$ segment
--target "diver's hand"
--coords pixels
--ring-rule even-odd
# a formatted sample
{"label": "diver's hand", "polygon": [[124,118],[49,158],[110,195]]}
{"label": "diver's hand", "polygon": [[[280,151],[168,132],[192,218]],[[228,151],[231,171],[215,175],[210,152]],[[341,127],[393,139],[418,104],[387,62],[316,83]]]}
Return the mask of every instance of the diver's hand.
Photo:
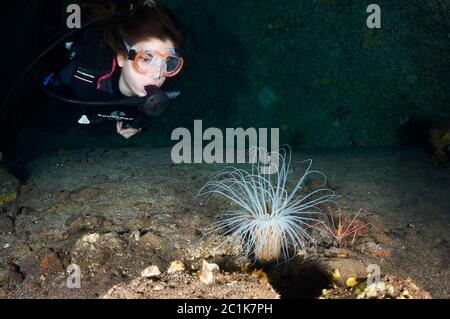
{"label": "diver's hand", "polygon": [[118,133],[127,139],[134,135],[142,130],[142,128],[137,129],[135,128],[130,128],[124,129],[122,128],[123,122],[118,120],[116,124],[117,132]]}

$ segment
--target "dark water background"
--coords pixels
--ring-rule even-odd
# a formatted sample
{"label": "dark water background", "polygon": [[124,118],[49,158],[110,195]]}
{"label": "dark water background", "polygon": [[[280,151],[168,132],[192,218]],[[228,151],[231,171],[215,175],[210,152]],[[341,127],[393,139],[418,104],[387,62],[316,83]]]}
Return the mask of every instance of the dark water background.
{"label": "dark water background", "polygon": [[[164,4],[172,9],[189,30],[184,54],[187,60],[180,86],[182,94],[167,113],[157,121],[151,130],[127,140],[116,134],[113,121],[99,127],[80,129],[73,107],[49,100],[34,88],[30,78],[23,82],[1,115],[2,149],[14,159],[17,155],[61,148],[135,146],[142,145],[171,146],[170,134],[175,127],[192,128],[194,119],[203,119],[203,127],[280,127],[280,144],[286,143],[295,149],[305,147],[336,147],[409,144],[419,146],[427,145],[429,124],[450,119],[450,101],[448,79],[450,68],[449,0],[419,1],[377,1],[381,8],[381,29],[368,29],[366,7],[373,1],[343,1],[327,0],[305,1],[189,1],[165,0]],[[0,88],[3,95],[45,41],[66,23],[65,5],[71,1],[17,1],[6,4],[2,12],[3,50],[3,75]]]}

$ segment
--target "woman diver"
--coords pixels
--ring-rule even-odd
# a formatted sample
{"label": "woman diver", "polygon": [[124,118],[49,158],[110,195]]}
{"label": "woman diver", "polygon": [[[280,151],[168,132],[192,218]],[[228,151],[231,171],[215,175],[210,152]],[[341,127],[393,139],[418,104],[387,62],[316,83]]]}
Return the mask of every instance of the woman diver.
{"label": "woman diver", "polygon": [[[166,79],[173,79],[179,73],[183,66],[183,59],[178,53],[183,41],[183,29],[174,15],[156,0],[146,0],[137,5],[135,1],[123,0],[119,1],[107,0],[80,0],[80,6],[83,20],[92,20],[101,16],[113,15],[118,12],[122,13],[102,22],[96,27],[91,27],[84,32],[82,40],[79,44],[66,43],[66,47],[70,50],[70,61],[57,76],[52,75],[44,81],[46,86],[61,87],[69,88],[70,94],[78,98],[99,101],[123,99],[127,97],[144,97],[150,92],[148,88],[170,88],[171,82]],[[109,115],[103,113],[100,107],[82,107],[83,111],[91,116],[107,117],[115,119],[117,132],[127,139],[149,126],[146,122],[150,119],[137,108],[116,109]],[[86,124],[90,122],[87,116],[83,114],[78,123]],[[102,107],[104,112],[110,113],[111,108]]]}

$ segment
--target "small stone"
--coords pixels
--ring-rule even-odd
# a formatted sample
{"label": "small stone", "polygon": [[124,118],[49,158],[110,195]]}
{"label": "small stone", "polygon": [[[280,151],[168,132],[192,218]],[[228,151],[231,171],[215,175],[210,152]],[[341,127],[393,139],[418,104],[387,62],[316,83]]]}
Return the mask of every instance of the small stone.
{"label": "small stone", "polygon": [[96,233],[92,233],[94,234],[91,234],[83,236],[82,240],[90,243],[94,243],[97,242],[100,237],[100,234]]}
{"label": "small stone", "polygon": [[205,260],[203,260],[202,268],[201,272],[199,276],[200,281],[207,285],[213,284],[215,280],[214,276],[214,273],[216,273],[220,271],[220,269],[218,265],[213,263],[209,263]]}
{"label": "small stone", "polygon": [[154,277],[158,277],[161,273],[158,267],[154,265],[148,267],[141,272],[141,276],[143,277],[150,278]]}
{"label": "small stone", "polygon": [[160,291],[164,289],[164,287],[160,285],[155,285],[153,288],[154,291]]}
{"label": "small stone", "polygon": [[389,295],[394,296],[395,292],[395,288],[391,285],[388,285],[387,290],[387,291]]}
{"label": "small stone", "polygon": [[168,274],[174,273],[178,271],[184,271],[185,269],[185,265],[180,261],[173,261],[170,266],[167,272]]}
{"label": "small stone", "polygon": [[135,241],[139,241],[140,239],[140,233],[139,231],[135,231],[131,233],[131,237],[134,238]]}
{"label": "small stone", "polygon": [[215,272],[219,272],[220,270],[219,266],[217,264],[213,263],[209,263],[205,260],[203,260],[202,265],[202,271]]}

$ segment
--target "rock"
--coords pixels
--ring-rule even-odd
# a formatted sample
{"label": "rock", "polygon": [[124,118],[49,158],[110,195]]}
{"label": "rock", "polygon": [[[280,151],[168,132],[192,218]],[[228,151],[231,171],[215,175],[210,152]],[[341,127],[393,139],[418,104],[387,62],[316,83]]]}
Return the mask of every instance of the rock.
{"label": "rock", "polygon": [[280,297],[275,291],[269,282],[261,280],[249,274],[240,273],[222,274],[220,280],[216,280],[214,284],[206,285],[202,282],[194,275],[186,271],[178,273],[176,277],[163,272],[157,281],[147,279],[140,276],[135,281],[134,279],[127,283],[123,282],[113,287],[104,295],[99,297],[106,299],[116,298],[139,299],[179,299],[206,298],[227,299],[231,298],[240,299],[275,299]]}
{"label": "rock", "polygon": [[213,284],[215,281],[214,274],[219,272],[220,270],[219,266],[218,265],[213,263],[209,263],[205,260],[203,260],[202,267],[199,277],[200,281],[202,281],[204,284],[209,285]]}
{"label": "rock", "polygon": [[334,259],[327,262],[330,269],[339,270],[339,280],[344,281],[351,277],[358,278],[362,278],[366,276],[368,272],[367,267],[363,262],[357,259],[347,258],[343,259],[339,258],[340,259]]}
{"label": "rock", "polygon": [[165,244],[161,237],[158,236],[152,232],[148,232],[141,236],[140,237],[140,243],[152,246],[158,249],[159,249],[166,245]]}
{"label": "rock", "polygon": [[347,287],[352,287],[358,284],[358,283],[357,279],[353,277],[349,277],[346,281],[346,283],[345,281]]}
{"label": "rock", "polygon": [[431,295],[426,291],[421,289],[414,284],[410,278],[403,279],[397,278],[391,275],[386,275],[379,281],[375,283],[369,285],[365,287],[363,291],[357,295],[357,299],[366,299],[370,298],[385,299],[390,299],[394,298],[399,299],[431,299]]}
{"label": "rock", "polygon": [[202,272],[199,277],[200,281],[207,285],[210,285],[214,283],[214,275],[211,273],[204,273]]}
{"label": "rock", "polygon": [[24,276],[23,275],[20,271],[9,265],[5,267],[0,266],[0,287],[8,287],[15,286],[19,284],[24,280]]}
{"label": "rock", "polygon": [[138,231],[133,231],[130,235],[130,237],[134,239],[135,241],[139,241],[140,239],[140,232]]}
{"label": "rock", "polygon": [[72,191],[71,191],[68,196],[69,200],[77,202],[79,201],[83,201],[90,200],[94,199],[103,193],[103,190],[93,187],[87,187]]}
{"label": "rock", "polygon": [[6,168],[2,167],[0,167],[0,194],[7,194],[12,193],[17,194],[19,190],[20,184],[17,178],[10,173]]}
{"label": "rock", "polygon": [[167,262],[172,260],[176,260],[181,257],[178,250],[174,247],[174,243],[169,240],[161,237],[150,231],[139,237],[138,245],[147,250],[153,251],[151,253],[159,256]]}
{"label": "rock", "polygon": [[217,264],[213,263],[209,263],[205,260],[203,260],[202,263],[202,271],[205,272],[219,272],[220,270],[219,266]]}
{"label": "rock", "polygon": [[171,274],[179,271],[183,271],[185,270],[185,266],[183,262],[179,261],[173,261],[170,266],[168,270],[167,269],[167,273]]}
{"label": "rock", "polygon": [[57,254],[53,252],[49,252],[41,261],[40,266],[40,273],[45,275],[57,273],[63,273],[64,271],[64,267],[62,262],[59,258]]}
{"label": "rock", "polygon": [[84,231],[90,231],[95,230],[103,226],[104,218],[100,216],[84,215],[78,217],[74,220],[69,219],[65,224],[69,226],[67,230],[69,233],[74,234]]}
{"label": "rock", "polygon": [[17,199],[19,196],[20,184],[18,180],[11,174],[9,172],[6,168],[0,167],[0,213],[5,212],[11,216],[16,216],[18,210],[17,203]]}
{"label": "rock", "polygon": [[0,215],[0,234],[6,234],[12,232],[14,229],[13,221],[8,216],[4,215]]}
{"label": "rock", "polygon": [[160,291],[164,290],[164,287],[161,285],[155,285],[153,288],[154,291]]}
{"label": "rock", "polygon": [[[215,258],[218,256],[238,256],[243,257],[243,263],[246,258],[245,254],[242,248],[242,245],[239,240],[226,238],[220,235],[215,235],[213,236],[207,236],[201,240],[200,244],[193,247],[192,250],[190,248],[189,254],[195,258]],[[226,241],[226,245],[221,244]]]}
{"label": "rock", "polygon": [[86,242],[93,243],[97,242],[100,237],[100,234],[96,233],[92,233],[94,234],[89,234],[82,237],[82,240]]}
{"label": "rock", "polygon": [[94,277],[98,274],[110,274],[123,275],[123,268],[128,255],[126,242],[116,233],[110,233],[102,234],[94,233],[92,234],[86,235],[76,241],[70,253],[70,262],[79,266],[83,274],[87,274],[91,277]]}
{"label": "rock", "polygon": [[154,265],[148,267],[141,272],[141,276],[143,277],[150,278],[154,277],[158,277],[161,273],[158,267]]}

